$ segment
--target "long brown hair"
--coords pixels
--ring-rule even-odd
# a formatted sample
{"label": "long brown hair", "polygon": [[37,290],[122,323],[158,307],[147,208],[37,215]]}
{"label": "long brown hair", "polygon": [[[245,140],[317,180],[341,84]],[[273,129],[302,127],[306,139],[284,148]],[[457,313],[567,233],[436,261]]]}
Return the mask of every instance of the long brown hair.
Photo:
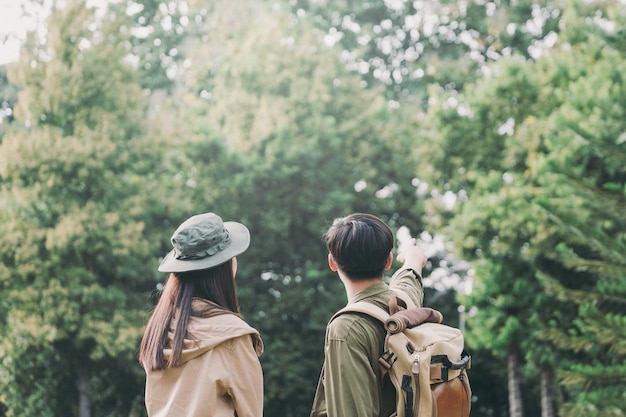
{"label": "long brown hair", "polygon": [[[233,313],[239,315],[239,308],[231,261],[208,269],[176,273],[171,273],[168,277],[158,302],[153,311],[149,320],[140,345],[139,360],[146,370],[160,370],[180,365],[183,342],[187,332],[187,324],[191,316],[207,317],[211,314],[208,309],[197,311],[192,309],[192,301],[194,297],[204,299],[212,302],[223,308],[221,314]],[[172,353],[166,362],[162,350],[168,347],[172,349]],[[168,333],[174,329],[173,345],[169,347]]]}

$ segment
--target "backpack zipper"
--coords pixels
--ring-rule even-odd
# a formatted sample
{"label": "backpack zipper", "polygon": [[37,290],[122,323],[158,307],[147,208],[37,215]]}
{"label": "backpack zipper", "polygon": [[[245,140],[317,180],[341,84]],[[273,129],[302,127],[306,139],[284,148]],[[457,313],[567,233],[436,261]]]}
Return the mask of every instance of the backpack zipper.
{"label": "backpack zipper", "polygon": [[418,353],[414,353],[412,356],[412,373],[415,375],[419,375],[420,371],[420,356]]}

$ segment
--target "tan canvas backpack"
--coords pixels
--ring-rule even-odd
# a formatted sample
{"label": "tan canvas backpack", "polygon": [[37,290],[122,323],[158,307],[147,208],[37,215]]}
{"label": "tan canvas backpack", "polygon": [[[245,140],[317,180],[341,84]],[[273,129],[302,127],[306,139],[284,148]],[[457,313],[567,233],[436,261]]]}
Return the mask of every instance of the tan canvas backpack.
{"label": "tan canvas backpack", "polygon": [[347,306],[334,315],[332,319],[347,312],[359,312],[375,318],[384,324],[387,334],[385,338],[384,350],[379,358],[383,379],[387,373],[396,391],[396,417],[469,417],[471,403],[471,391],[467,371],[470,367],[471,358],[465,349],[462,332],[458,329],[442,324],[443,317],[438,311],[428,308],[406,308],[407,304],[403,300],[409,297],[393,297],[390,303],[391,314],[375,305],[364,301],[357,302]]}

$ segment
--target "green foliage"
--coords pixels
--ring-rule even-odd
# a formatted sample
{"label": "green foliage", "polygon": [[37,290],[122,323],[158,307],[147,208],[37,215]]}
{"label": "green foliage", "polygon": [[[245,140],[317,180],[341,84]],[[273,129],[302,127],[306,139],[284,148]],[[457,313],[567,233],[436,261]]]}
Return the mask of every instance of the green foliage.
{"label": "green foliage", "polygon": [[[16,70],[10,74],[14,82],[22,86],[15,112],[17,117],[28,123],[55,126],[61,129],[63,136],[88,134],[97,128],[104,129],[107,135],[119,139],[136,134],[137,125],[135,121],[141,117],[142,111],[141,93],[135,83],[134,75],[128,66],[119,65],[119,70],[111,71],[109,66],[101,64],[108,59],[123,60],[128,51],[124,42],[114,42],[102,34],[120,32],[119,24],[104,22],[101,31],[94,32],[88,24],[90,11],[84,7],[74,5],[50,16],[46,45],[39,45],[31,34],[28,53],[21,54],[19,63],[11,68],[28,68],[28,71]],[[118,85],[125,85],[129,87],[121,90]],[[62,87],[66,94],[58,93]]]}
{"label": "green foliage", "polygon": [[[558,232],[546,240],[546,247],[554,249],[541,255],[544,273],[539,276],[553,295],[577,306],[577,313],[568,327],[542,333],[543,337],[563,349],[573,351],[576,357],[564,366],[560,376],[575,400],[563,407],[563,416],[590,415],[623,415],[624,371],[624,310],[626,266],[626,238],[623,212],[626,207],[626,200],[624,196],[626,148],[620,138],[626,129],[624,115],[625,109],[624,52],[609,46],[616,41],[616,34],[610,34],[608,46],[600,36],[591,38],[573,53],[556,57],[585,72],[586,76],[572,78],[568,87],[569,101],[557,113],[558,130],[551,135],[550,173],[545,188],[550,194],[539,201],[550,215],[550,221],[558,226]],[[557,152],[566,142],[568,152]],[[595,57],[595,61],[585,62],[587,56]]]}
{"label": "green foliage", "polygon": [[142,88],[148,92],[159,90],[170,90],[175,86],[174,78],[171,74],[176,73],[184,64],[185,57],[181,52],[179,48],[184,41],[188,32],[193,30],[193,23],[187,14],[185,4],[181,2],[164,2],[153,0],[138,0],[131,2],[122,2],[118,5],[114,4],[110,7],[113,11],[120,9],[115,16],[116,21],[122,22],[121,29],[127,33],[133,57],[137,59],[138,80]]}
{"label": "green foliage", "polygon": [[461,91],[467,82],[481,76],[486,64],[517,53],[529,58],[531,46],[551,32],[559,33],[560,8],[554,2],[529,0],[503,3],[495,2],[449,0],[433,2],[427,1],[367,2],[345,1],[326,2],[299,0],[290,3],[295,19],[304,19],[308,16],[324,31],[329,42],[337,42],[345,52],[342,57],[352,71],[361,74],[368,85],[376,87],[383,85],[388,98],[417,103],[426,108],[429,104],[428,86],[435,83],[448,91]]}
{"label": "green foliage", "polygon": [[[590,398],[603,398],[601,383],[593,388],[589,381],[591,369],[611,374],[606,367],[621,366],[623,356],[602,365],[601,352],[606,352],[624,332],[619,330],[600,332],[615,309],[623,311],[624,207],[624,149],[619,139],[624,131],[622,75],[624,59],[606,46],[601,37],[580,37],[581,30],[588,34],[602,32],[571,10],[566,14],[564,38],[560,40],[563,50],[556,50],[536,61],[514,59],[504,60],[490,70],[493,76],[467,86],[461,95],[438,93],[434,115],[435,129],[442,132],[443,150],[435,164],[442,166],[446,182],[470,195],[449,229],[466,255],[477,258],[474,292],[464,301],[479,308],[470,320],[470,341],[502,355],[508,350],[523,348],[530,365],[554,364],[570,380],[584,368],[586,384],[567,387],[580,406],[603,410],[602,403],[585,403]],[[577,365],[589,360],[598,362],[592,369]],[[573,415],[577,407],[563,406],[564,415]],[[596,315],[582,306],[597,306]],[[541,269],[555,279],[549,280],[536,269]],[[607,401],[606,411],[610,411],[616,402]],[[560,350],[558,355],[551,348],[552,344]],[[485,143],[486,149],[472,146]],[[620,387],[624,381],[612,381]],[[618,41],[611,35],[610,42]]]}
{"label": "green foliage", "polygon": [[[624,21],[619,2],[570,2],[562,11],[555,2],[313,2],[290,2],[289,7],[263,2],[177,2],[144,1],[117,3],[97,17],[79,1],[53,12],[45,44],[32,35],[2,86],[4,115],[0,134],[0,415],[78,415],[78,382],[87,380],[94,415],[142,414],[143,376],[134,356],[155,288],[164,277],[154,272],[157,260],[171,248],[168,239],[174,227],[194,212],[213,211],[251,227],[252,248],[241,256],[238,282],[243,314],[263,334],[266,415],[307,416],[323,358],[325,321],[346,302],[342,286],[327,266],[322,235],[333,218],[355,211],[376,212],[396,230],[405,225],[414,236],[426,229],[441,231],[454,240],[461,257],[473,261],[474,292],[465,298],[468,344],[474,355],[472,382],[479,399],[474,408],[480,414],[505,415],[505,358],[513,351],[523,352],[524,409],[537,411],[537,375],[553,366],[565,387],[559,406],[561,416],[623,415],[624,334],[625,158]],[[456,315],[454,293],[427,289],[427,303]],[[439,252],[430,260],[432,269],[453,259]],[[455,210],[443,204],[443,194],[456,198]]]}
{"label": "green foliage", "polygon": [[[211,101],[193,103],[196,112],[201,113],[203,107],[213,125],[219,127],[217,135],[227,138],[227,148],[242,154],[242,169],[228,171],[228,181],[220,191],[218,199],[204,206],[244,222],[251,229],[252,241],[250,249],[240,258],[239,291],[242,308],[248,320],[260,330],[266,343],[266,352],[261,358],[266,380],[266,414],[288,416],[305,415],[309,412],[323,357],[322,349],[325,324],[332,313],[345,303],[344,291],[336,277],[328,268],[322,235],[334,218],[355,211],[371,211],[385,217],[396,227],[407,223],[414,231],[419,225],[419,209],[411,182],[413,170],[403,169],[403,155],[407,149],[407,128],[401,122],[404,115],[390,108],[377,92],[362,89],[359,78],[347,72],[336,58],[336,50],[325,48],[305,22],[289,26],[286,14],[275,12],[260,12],[219,57],[194,68],[193,77],[211,73]],[[375,197],[386,186],[399,199]],[[357,191],[354,186],[359,182],[364,186]],[[200,172],[203,164],[195,157]]]}
{"label": "green foliage", "polygon": [[[78,415],[78,390],[88,389],[93,411],[99,415],[117,415],[130,412],[143,377],[134,354],[142,331],[145,307],[142,299],[145,291],[144,276],[152,270],[145,265],[154,257],[154,248],[147,236],[145,218],[135,205],[144,184],[139,180],[141,165],[135,169],[132,164],[143,148],[135,148],[140,130],[136,121],[143,112],[143,103],[132,72],[123,63],[126,50],[107,36],[118,36],[118,27],[100,26],[102,32],[89,30],[88,25],[96,23],[91,13],[81,5],[73,3],[63,9],[54,10],[50,18],[48,40],[44,46],[32,42],[9,72],[9,80],[20,87],[15,121],[0,145],[0,199],[2,203],[0,291],[5,300],[1,348],[3,355],[1,401],[7,408],[6,415]],[[41,54],[44,50],[56,59],[49,60]]]}
{"label": "green foliage", "polygon": [[13,108],[17,99],[17,87],[8,81],[6,66],[0,66],[0,97],[2,97],[0,100],[0,144],[2,140],[2,137],[10,124],[14,119],[13,112]]}

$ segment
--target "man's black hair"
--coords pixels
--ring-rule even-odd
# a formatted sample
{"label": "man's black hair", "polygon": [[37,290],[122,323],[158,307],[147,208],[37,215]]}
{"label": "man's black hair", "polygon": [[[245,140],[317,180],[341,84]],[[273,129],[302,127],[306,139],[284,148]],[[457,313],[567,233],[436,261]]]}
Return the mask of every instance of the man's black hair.
{"label": "man's black hair", "polygon": [[376,216],[364,213],[355,213],[345,217],[336,219],[324,235],[327,247],[337,265],[350,279],[366,279],[379,277],[383,276],[384,268],[394,244],[394,236],[389,226]]}

